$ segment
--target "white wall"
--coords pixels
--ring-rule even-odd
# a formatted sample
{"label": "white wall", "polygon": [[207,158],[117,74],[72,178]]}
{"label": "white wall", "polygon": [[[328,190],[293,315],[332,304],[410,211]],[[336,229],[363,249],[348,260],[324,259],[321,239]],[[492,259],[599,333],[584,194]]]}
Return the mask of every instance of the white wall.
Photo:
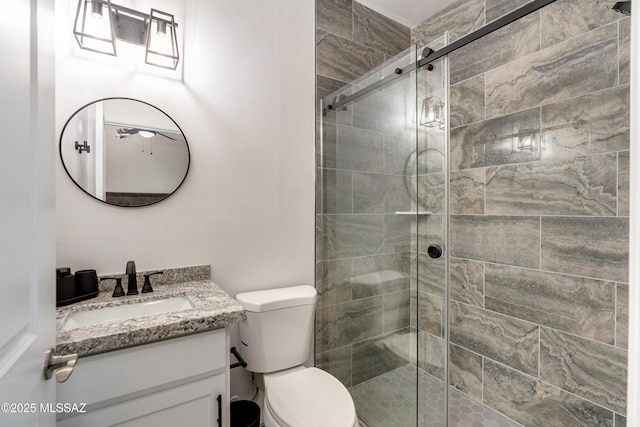
{"label": "white wall", "polygon": [[[56,169],[57,224],[57,265],[75,269],[94,268],[101,274],[123,272],[127,260],[135,260],[139,270],[202,264],[211,264],[213,279],[229,293],[294,284],[313,284],[314,272],[314,5],[312,0],[219,0],[153,1],[153,7],[175,13],[185,39],[181,55],[181,70],[166,77],[151,74],[126,60],[78,50],[71,33],[75,2],[57,0],[57,9],[56,118],[58,135],[69,116],[78,108],[96,99],[117,96],[136,98],[155,105],[173,118],[184,131],[191,149],[192,165],[185,183],[172,197],[158,204],[142,208],[117,208],[98,202],[80,191],[67,177],[59,160]],[[127,3],[122,0],[123,5],[146,10],[145,1]]]}

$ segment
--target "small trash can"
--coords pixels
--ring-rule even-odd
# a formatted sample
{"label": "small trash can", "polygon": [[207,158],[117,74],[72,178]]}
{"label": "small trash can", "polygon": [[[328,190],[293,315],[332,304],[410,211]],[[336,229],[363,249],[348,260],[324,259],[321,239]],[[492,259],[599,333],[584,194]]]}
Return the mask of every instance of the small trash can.
{"label": "small trash can", "polygon": [[230,407],[230,427],[260,427],[260,408],[258,404],[249,400],[240,400],[231,402]]}

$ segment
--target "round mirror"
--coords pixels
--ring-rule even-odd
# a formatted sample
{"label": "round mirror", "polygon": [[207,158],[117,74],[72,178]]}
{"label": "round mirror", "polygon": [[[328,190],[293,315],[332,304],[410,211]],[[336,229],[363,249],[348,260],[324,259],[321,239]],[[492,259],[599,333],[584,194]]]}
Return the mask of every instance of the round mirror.
{"label": "round mirror", "polygon": [[178,189],[186,177],[190,162],[190,151],[185,137],[176,122],[161,110],[145,102],[124,98],[109,98],[96,101],[81,108],[72,115],[63,128],[60,140],[60,156],[66,172],[78,187],[96,199],[112,205],[134,207],[150,205],[165,199]]}

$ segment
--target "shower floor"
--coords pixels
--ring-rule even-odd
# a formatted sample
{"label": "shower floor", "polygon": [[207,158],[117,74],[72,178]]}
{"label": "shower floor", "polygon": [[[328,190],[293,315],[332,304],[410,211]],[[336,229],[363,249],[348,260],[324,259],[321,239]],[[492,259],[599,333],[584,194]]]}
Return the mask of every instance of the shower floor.
{"label": "shower floor", "polygon": [[[416,367],[408,364],[350,388],[349,390],[353,398],[362,427],[405,427],[416,424],[416,407],[415,389]],[[448,427],[520,427],[521,425],[477,401],[450,387],[449,392],[449,420]],[[419,427],[444,427],[444,382],[419,369]]]}

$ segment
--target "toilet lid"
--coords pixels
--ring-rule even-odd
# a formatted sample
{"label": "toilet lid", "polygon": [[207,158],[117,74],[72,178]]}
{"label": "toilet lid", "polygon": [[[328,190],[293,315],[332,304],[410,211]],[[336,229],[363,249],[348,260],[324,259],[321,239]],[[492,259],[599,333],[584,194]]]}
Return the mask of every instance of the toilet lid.
{"label": "toilet lid", "polygon": [[349,393],[340,381],[326,372],[316,368],[309,368],[274,378],[269,382],[266,393],[266,404],[277,422],[284,426],[295,427],[352,427],[356,418],[355,406]]}

